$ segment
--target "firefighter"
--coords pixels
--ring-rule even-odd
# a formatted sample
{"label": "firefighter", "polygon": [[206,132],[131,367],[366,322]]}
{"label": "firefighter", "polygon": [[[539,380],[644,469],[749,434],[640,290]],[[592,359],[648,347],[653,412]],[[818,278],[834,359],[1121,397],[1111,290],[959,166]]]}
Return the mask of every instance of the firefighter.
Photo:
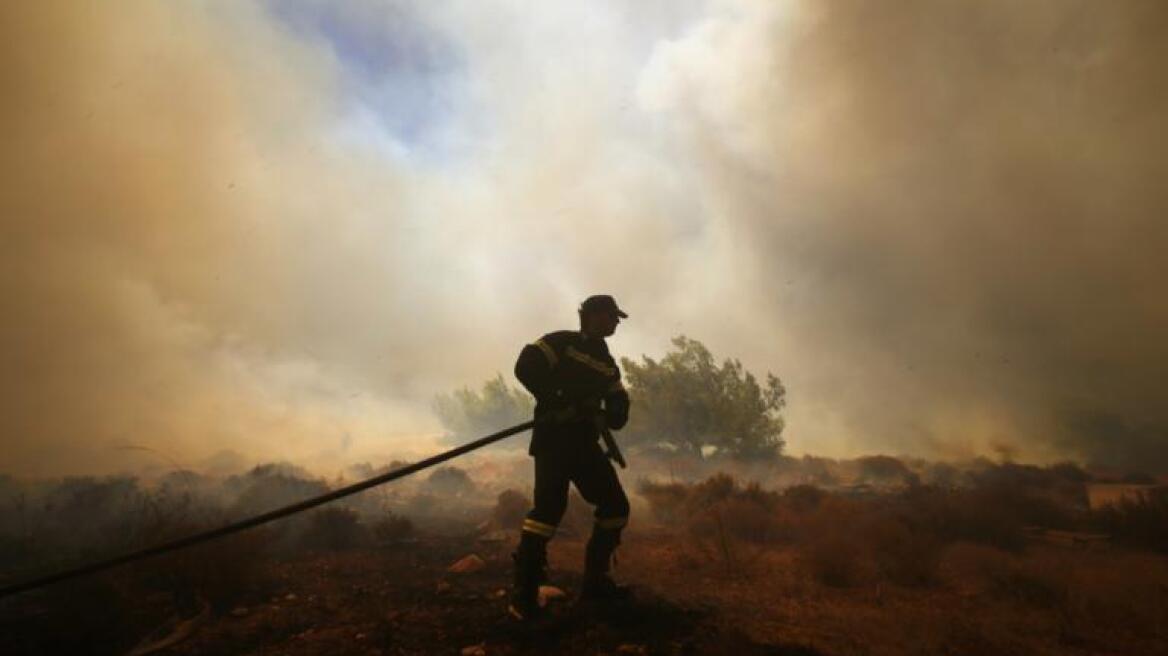
{"label": "firefighter", "polygon": [[600,420],[611,429],[621,429],[628,420],[629,398],[621,382],[621,374],[605,342],[626,315],[609,295],[588,297],[579,308],[580,330],[551,332],[522,349],[515,367],[516,377],[536,399],[535,414],[536,421],[529,450],[535,465],[534,506],[525,518],[515,558],[515,583],[509,613],[524,621],[539,616],[538,587],[546,578],[546,544],[553,536],[566,509],[570,481],[586,501],[595,506],[595,523],[586,550],[582,599],[605,602],[628,598],[628,588],[616,584],[609,575],[610,563],[629,515],[629,502],[614,469],[598,443]]}

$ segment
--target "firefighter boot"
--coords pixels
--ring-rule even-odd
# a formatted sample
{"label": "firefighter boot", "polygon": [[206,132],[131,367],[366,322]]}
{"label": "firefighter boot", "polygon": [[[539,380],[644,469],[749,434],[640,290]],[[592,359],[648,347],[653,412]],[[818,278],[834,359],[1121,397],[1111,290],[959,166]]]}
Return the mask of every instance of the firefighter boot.
{"label": "firefighter boot", "polygon": [[629,600],[632,593],[628,587],[615,583],[608,573],[614,552],[620,541],[620,529],[608,529],[595,527],[586,549],[584,578],[581,595],[584,600],[605,602]]}
{"label": "firefighter boot", "polygon": [[538,601],[539,586],[546,580],[546,538],[524,530],[517,550],[512,555],[514,562],[514,585],[508,611],[515,618],[522,621],[537,620],[543,613]]}

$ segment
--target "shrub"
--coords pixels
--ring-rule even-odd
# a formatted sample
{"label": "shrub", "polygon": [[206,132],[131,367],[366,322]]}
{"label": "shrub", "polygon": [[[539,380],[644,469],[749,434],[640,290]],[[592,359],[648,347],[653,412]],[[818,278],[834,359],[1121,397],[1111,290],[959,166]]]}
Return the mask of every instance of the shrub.
{"label": "shrub", "polygon": [[531,500],[519,491],[512,489],[508,489],[499,494],[494,508],[491,515],[491,521],[497,527],[505,529],[519,529],[531,506]]}
{"label": "shrub", "polygon": [[884,516],[873,520],[864,532],[864,539],[870,545],[876,570],[887,579],[897,584],[909,586],[925,586],[935,582],[938,574],[944,543],[929,531],[911,527],[908,523],[891,516]]}
{"label": "shrub", "polygon": [[806,513],[815,510],[828,494],[820,488],[813,485],[802,484],[787,488],[782,494],[783,503],[795,513]]}
{"label": "shrub", "polygon": [[454,466],[447,466],[436,469],[428,478],[426,485],[433,493],[441,495],[466,496],[473,493],[475,489],[474,483],[465,470]]}
{"label": "shrub", "polygon": [[[265,587],[269,582],[266,577],[264,565],[271,552],[275,533],[268,527],[259,527],[202,544],[189,549],[176,551],[156,560],[146,560],[135,566],[135,574],[140,586],[150,590],[167,592],[180,608],[193,606],[198,598],[206,599],[215,610],[225,611],[257,588]],[[214,528],[211,524],[175,524],[167,533],[167,540]],[[159,542],[151,539],[150,544]]]}
{"label": "shrub", "polygon": [[638,486],[638,493],[648,501],[651,513],[656,519],[670,523],[680,521],[685,515],[685,505],[689,496],[690,486],[680,483],[659,484],[644,479]]}
{"label": "shrub", "polygon": [[1001,600],[1008,600],[1039,607],[1053,607],[1062,603],[1066,596],[1066,586],[1070,572],[1058,572],[1060,564],[1052,565],[1041,560],[1028,561],[1027,556],[980,545],[961,543],[953,546],[947,553],[947,562],[958,579],[975,583],[983,594]]}
{"label": "shrub", "polygon": [[270,464],[258,466],[245,475],[230,477],[225,484],[229,490],[237,490],[239,494],[232,507],[232,512],[237,515],[245,516],[267,511],[323,494],[329,492],[329,487],[324,481],[311,478],[303,470],[287,465]]}
{"label": "shrub", "polygon": [[840,480],[838,471],[840,463],[831,459],[808,455],[804,455],[799,464],[804,480],[817,485],[829,486],[838,484]]}
{"label": "shrub", "polygon": [[695,539],[721,543],[726,540],[762,545],[791,540],[793,533],[790,521],[784,521],[776,511],[755,499],[745,496],[735,496],[716,501],[690,516],[686,526],[687,530]]}
{"label": "shrub", "polygon": [[832,524],[818,527],[804,543],[801,552],[801,559],[814,578],[822,584],[834,587],[850,587],[858,584],[867,576],[862,545],[844,525]]}
{"label": "shrub", "polygon": [[51,542],[74,542],[85,546],[84,551],[95,553],[120,548],[132,530],[134,518],[143,505],[143,492],[133,477],[118,476],[101,478],[89,477],[67,477],[49,492],[44,500],[45,528]]}
{"label": "shrub", "polygon": [[440,394],[433,401],[432,408],[447,431],[447,440],[457,441],[500,430],[504,428],[531,419],[534,403],[529,394],[519,388],[508,386],[501,374],[497,374],[495,378],[486,381],[478,391],[465,387],[448,394]]}
{"label": "shrub", "polygon": [[367,544],[369,536],[367,528],[361,524],[357,513],[351,509],[340,507],[330,507],[313,512],[304,531],[301,535],[301,545],[310,549],[333,550],[343,550]]}
{"label": "shrub", "polygon": [[1076,512],[1087,507],[1085,486],[1080,477],[1061,464],[1047,469],[1030,465],[1007,464],[985,465],[971,475],[972,488],[983,503],[997,505],[1008,508],[1018,521],[1024,524],[1066,529],[1073,529],[1077,523]]}
{"label": "shrub", "polygon": [[861,538],[864,521],[864,510],[859,502],[833,496],[822,501],[815,510],[804,517],[801,530],[800,559],[815,580],[832,587],[847,587],[857,585],[871,575],[871,561],[867,546]]}
{"label": "shrub", "polygon": [[651,512],[659,519],[672,522],[683,520],[730,501],[736,501],[754,505],[767,512],[773,511],[779,506],[781,495],[763,489],[755,482],[742,487],[734,477],[724,472],[719,472],[704,480],[690,485],[676,483],[660,484],[642,480],[637,491],[649,501]]}
{"label": "shrub", "polygon": [[390,511],[386,511],[384,515],[374,522],[372,529],[374,537],[381,542],[396,542],[411,536],[414,531],[414,523],[406,517],[398,515]]}
{"label": "shrub", "polygon": [[857,458],[856,463],[859,469],[861,482],[892,483],[900,483],[915,480],[915,476],[901,460],[888,455],[876,455]]}
{"label": "shrub", "polygon": [[1110,534],[1118,541],[1163,552],[1168,552],[1168,487],[1146,489],[1145,493],[1134,498],[1124,498],[1114,505],[1106,506],[1091,513],[1091,522],[1094,527]]}
{"label": "shrub", "polygon": [[1026,562],[1015,560],[1007,560],[1003,568],[985,571],[988,579],[990,593],[1000,598],[1011,599],[1042,608],[1064,607],[1068,592],[1066,572],[1061,572],[1056,568],[1044,565],[1038,562]]}
{"label": "shrub", "polygon": [[909,518],[914,526],[926,531],[942,541],[964,541],[995,546],[1003,549],[1018,550],[1024,545],[1023,522],[1014,504],[999,494],[984,490],[956,490],[922,486],[906,490],[889,501],[891,510],[903,518]]}
{"label": "shrub", "polygon": [[738,484],[734,477],[724,472],[718,472],[705,480],[697,483],[690,487],[686,501],[686,505],[690,510],[704,508],[725,500],[738,493]]}

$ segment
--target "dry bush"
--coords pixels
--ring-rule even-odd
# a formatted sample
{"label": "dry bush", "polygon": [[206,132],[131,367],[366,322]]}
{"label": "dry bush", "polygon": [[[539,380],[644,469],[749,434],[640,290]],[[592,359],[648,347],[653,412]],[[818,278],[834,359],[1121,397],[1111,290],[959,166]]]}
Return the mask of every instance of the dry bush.
{"label": "dry bush", "polygon": [[926,462],[921,465],[922,473],[921,477],[924,484],[947,489],[961,486],[965,479],[965,473],[957,467],[949,463],[943,462]]}
{"label": "dry bush", "polygon": [[[179,612],[193,610],[201,598],[217,609],[225,609],[251,591],[266,584],[264,563],[271,553],[277,529],[268,526],[255,528],[132,564],[123,580],[126,611],[136,604],[136,598],[161,594],[169,597]],[[141,492],[133,506],[121,509],[123,514],[118,520],[103,527],[107,535],[99,542],[115,545],[106,555],[140,550],[218,528],[231,522],[235,517],[205,502],[196,503],[191,495],[163,487],[157,490]]]}
{"label": "dry bush", "polygon": [[1068,562],[1051,564],[1069,579],[1062,616],[1068,630],[1081,637],[1096,636],[1100,647],[1107,647],[1124,638],[1141,638],[1161,645],[1168,644],[1168,624],[1163,619],[1168,616],[1168,565],[1163,560],[1139,554],[1110,554],[1104,559],[1086,559],[1075,566]]}
{"label": "dry bush", "polygon": [[[267,586],[265,563],[271,554],[278,529],[270,525],[255,528],[135,563],[130,568],[124,592],[128,597],[143,597],[161,593],[168,595],[180,613],[194,610],[199,600],[206,600],[217,610],[224,610],[254,590]],[[126,534],[130,538],[119,551],[138,550],[208,531],[227,524],[234,518],[219,509],[190,506],[183,498],[160,493],[150,497],[150,503],[143,504],[128,519],[133,529]],[[126,606],[133,606],[136,600],[127,598]]]}
{"label": "dry bush", "polygon": [[1067,596],[1067,584],[1074,576],[1076,568],[1073,558],[1059,557],[1049,551],[1036,555],[1017,554],[986,546],[967,543],[953,544],[947,551],[945,558],[947,568],[955,580],[970,583],[980,592],[994,597],[1044,605],[1048,605]]}
{"label": "dry bush", "polygon": [[1105,507],[1092,512],[1090,520],[1093,527],[1110,534],[1119,542],[1163,552],[1168,552],[1168,487],[1152,488],[1138,498],[1123,498],[1118,504]]}
{"label": "dry bush", "polygon": [[739,501],[758,506],[769,511],[779,506],[781,495],[763,489],[756,483],[749,483],[743,488],[732,475],[720,472],[700,482],[690,485],[677,483],[659,484],[648,481],[641,481],[638,492],[648,500],[651,511],[656,518],[669,522],[682,521],[731,500]]}
{"label": "dry bush", "polygon": [[295,503],[329,492],[329,486],[322,480],[310,478],[300,469],[288,466],[262,465],[254,468],[245,475],[231,477],[225,481],[224,489],[237,495],[231,507],[232,514],[240,517],[254,515]]}
{"label": "dry bush", "polygon": [[853,587],[868,578],[868,568],[864,558],[865,554],[862,546],[845,527],[837,526],[830,529],[818,530],[803,546],[801,553],[801,560],[814,578],[822,584],[834,587]]}
{"label": "dry bush", "polygon": [[947,613],[940,617],[935,625],[920,627],[927,636],[925,643],[911,653],[932,656],[937,654],[946,655],[1009,655],[1020,656],[1033,653],[1017,640],[1010,627],[999,621],[985,619],[963,613]]}
{"label": "dry bush", "polygon": [[867,526],[863,536],[864,541],[870,546],[875,567],[880,574],[891,582],[907,586],[927,586],[937,581],[944,543],[930,532],[913,527],[899,518],[884,516],[876,518]]}
{"label": "dry bush", "polygon": [[442,506],[439,499],[435,495],[423,492],[412,495],[405,499],[402,505],[402,510],[412,516],[422,518],[432,517],[441,512]]}
{"label": "dry bush", "polygon": [[758,545],[792,541],[795,532],[794,519],[787,513],[773,509],[755,499],[743,495],[714,502],[689,517],[685,529],[697,540],[721,540],[726,539]]}
{"label": "dry bush", "polygon": [[855,586],[877,577],[904,586],[926,586],[937,582],[945,542],[916,518],[904,516],[897,508],[874,501],[827,497],[819,502],[815,509],[806,513],[802,521],[801,559],[815,579],[824,584],[835,587]]}
{"label": "dry bush", "polygon": [[513,489],[508,489],[499,494],[491,514],[491,523],[497,527],[509,530],[518,530],[532,505],[531,500],[521,492]]}
{"label": "dry bush", "polygon": [[1154,649],[1136,649],[1140,642],[1163,645],[1168,637],[1168,627],[1162,619],[1168,615],[1168,565],[1162,559],[1146,554],[1114,552],[1093,553],[1057,548],[1040,548],[1024,554],[1011,553],[986,546],[958,543],[946,551],[945,563],[953,584],[971,588],[979,594],[1005,605],[1005,613],[1013,604],[1043,611],[1054,616],[1062,642],[1105,652],[1153,653]]}
{"label": "dry bush", "polygon": [[385,543],[390,543],[399,541],[412,536],[415,528],[413,522],[408,518],[386,510],[385,513],[374,522],[372,526],[373,535],[378,542]]}
{"label": "dry bush", "polygon": [[793,512],[801,514],[810,512],[816,509],[819,505],[829,494],[817,486],[804,484],[788,487],[782,494],[782,503]]}
{"label": "dry bush", "polygon": [[863,510],[858,502],[835,497],[821,501],[817,508],[805,518],[802,529],[802,539],[800,547],[800,559],[814,579],[826,585],[836,587],[848,587],[856,585],[871,577],[871,561],[865,543],[858,538],[864,524]]}
{"label": "dry bush", "polygon": [[978,572],[986,593],[995,598],[1014,601],[1033,606],[1047,609],[1061,607],[1067,599],[1067,573],[1046,560],[1035,560],[1002,554],[1004,557],[987,557],[983,555]]}
{"label": "dry bush", "polygon": [[1024,523],[1015,505],[998,493],[990,493],[983,490],[946,489],[929,486],[915,486],[887,501],[893,511],[923,532],[928,532],[942,542],[964,541],[988,545],[1010,550],[1020,550],[1024,545]]}
{"label": "dry bush", "polygon": [[300,536],[300,544],[305,548],[316,550],[342,550],[367,545],[370,540],[369,530],[360,521],[358,513],[348,508],[340,507],[328,507],[316,511],[309,515],[309,521]]}
{"label": "dry bush", "polygon": [[193,609],[197,599],[206,599],[215,610],[228,610],[240,600],[260,589],[268,588],[270,582],[265,572],[265,564],[270,554],[273,535],[272,530],[261,527],[212,541],[187,550],[178,551],[150,565],[151,570],[148,576],[148,587],[155,590],[164,590],[170,593],[182,612]]}
{"label": "dry bush", "polygon": [[68,477],[54,484],[43,495],[40,511],[30,514],[33,521],[26,533],[47,550],[54,551],[61,557],[78,556],[82,558],[93,558],[123,549],[128,541],[133,540],[143,519],[147,496],[135,478],[125,476],[87,477]]}
{"label": "dry bush", "polygon": [[915,483],[919,482],[917,475],[910,470],[901,460],[891,456],[883,455],[875,455],[857,458],[855,464],[859,471],[859,482],[888,484]]}
{"label": "dry bush", "polygon": [[782,495],[764,490],[755,482],[742,487],[733,476],[720,472],[694,485],[642,483],[639,491],[649,502],[652,514],[659,519],[683,527],[695,545],[725,562],[731,572],[760,556],[759,549],[776,543],[792,541],[797,532],[795,515],[781,504]]}
{"label": "dry bush", "polygon": [[841,479],[841,466],[839,462],[832,459],[808,455],[804,455],[799,464],[799,469],[804,480],[813,484],[829,486],[838,484]]}
{"label": "dry bush", "polygon": [[1008,463],[1000,464],[981,463],[980,468],[971,473],[972,492],[976,502],[1008,509],[1016,521],[1022,524],[1072,530],[1078,526],[1081,512],[1087,508],[1085,480],[1080,469],[1061,464],[1046,468]]}
{"label": "dry bush", "polygon": [[722,501],[737,494],[739,490],[737,480],[731,475],[724,472],[718,472],[712,476],[691,486],[686,499],[686,506],[690,509],[708,507],[717,502]]}
{"label": "dry bush", "polygon": [[874,512],[869,508],[847,508],[830,502],[835,508],[819,512],[805,521],[800,554],[815,579],[829,586],[842,587],[854,586],[876,577],[904,586],[930,586],[938,582],[941,562],[946,543],[932,533],[886,512]]}
{"label": "dry bush", "polygon": [[466,496],[474,493],[475,485],[467,472],[459,467],[448,466],[435,469],[426,480],[426,488],[434,494],[442,496]]}
{"label": "dry bush", "polygon": [[0,575],[8,575],[10,571],[25,567],[35,561],[42,550],[37,548],[37,543],[31,536],[0,534],[0,563],[4,563]]}
{"label": "dry bush", "polygon": [[19,624],[7,616],[0,637],[0,654],[103,654],[126,653],[144,633],[154,628],[173,612],[165,602],[144,605],[137,591],[126,586],[126,572],[85,577],[47,587],[42,591],[44,610],[19,616]]}
{"label": "dry bush", "polygon": [[978,592],[986,592],[990,586],[986,583],[996,576],[996,572],[1004,571],[1017,556],[998,548],[974,543],[958,542],[950,545],[945,551],[943,559],[943,569],[947,574],[951,584],[964,587],[971,587]]}
{"label": "dry bush", "polygon": [[648,501],[653,517],[663,522],[672,523],[680,521],[685,515],[685,505],[689,495],[690,486],[680,483],[661,484],[643,480],[638,487],[638,493]]}
{"label": "dry bush", "polygon": [[[13,653],[77,654],[88,653],[125,653],[144,635],[173,615],[190,617],[206,603],[217,613],[226,612],[242,600],[269,595],[272,582],[264,565],[269,552],[270,533],[261,527],[171,553],[139,561],[117,569],[49,586],[41,592],[47,612],[38,612],[29,618],[32,623],[11,632],[14,639],[22,633],[35,643]],[[164,526],[156,524],[151,534],[137,533],[117,551],[137,549],[217,528],[226,518],[214,518],[208,521],[176,520]]]}

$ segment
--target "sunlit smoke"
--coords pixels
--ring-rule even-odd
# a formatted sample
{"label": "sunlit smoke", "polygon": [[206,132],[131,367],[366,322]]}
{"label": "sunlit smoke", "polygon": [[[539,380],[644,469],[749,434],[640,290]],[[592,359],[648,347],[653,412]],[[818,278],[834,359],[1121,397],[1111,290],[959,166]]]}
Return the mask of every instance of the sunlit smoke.
{"label": "sunlit smoke", "polygon": [[226,448],[254,460],[288,459],[321,468],[431,448],[440,428],[428,409],[433,394],[509,371],[520,346],[541,333],[574,325],[574,307],[589,293],[612,293],[633,315],[611,342],[616,355],[660,354],[682,332],[755,370],[778,373],[789,391],[787,440],[791,451],[841,455],[876,451],[962,457],[1008,447],[1024,458],[1069,458],[1147,468],[1164,467],[1168,303],[1164,299],[1168,153],[1168,80],[1162,74],[1168,11],[1153,3],[1030,2],[836,2],[538,3],[263,2],[159,3],[12,3],[0,10],[5,90],[1,243],[4,470],[24,474],[109,471],[170,459],[195,465]]}

